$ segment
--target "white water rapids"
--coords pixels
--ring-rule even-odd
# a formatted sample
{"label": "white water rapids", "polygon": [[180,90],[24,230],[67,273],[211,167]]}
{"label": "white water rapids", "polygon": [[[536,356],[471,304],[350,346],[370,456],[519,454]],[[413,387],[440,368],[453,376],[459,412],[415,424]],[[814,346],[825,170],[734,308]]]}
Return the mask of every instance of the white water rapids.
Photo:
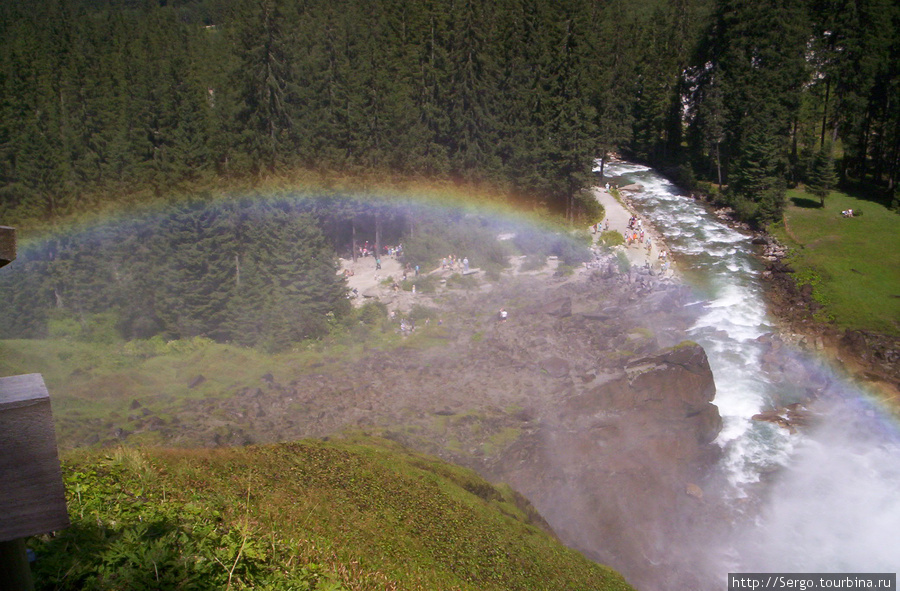
{"label": "white water rapids", "polygon": [[690,334],[706,350],[718,390],[715,401],[723,418],[723,428],[717,440],[723,451],[721,468],[728,481],[727,496],[739,507],[748,495],[761,497],[746,525],[718,549],[721,582],[728,572],[895,572],[900,570],[900,439],[896,425],[866,399],[856,385],[836,373],[815,356],[799,351],[785,352],[810,369],[841,394],[822,406],[825,418],[817,429],[794,435],[773,424],[750,420],[754,414],[803,399],[796,387],[770,383],[761,368],[762,345],[756,339],[774,330],[763,296],[762,266],[754,256],[750,237],[727,226],[655,171],[643,165],[615,162],[605,167],[605,180],[620,187],[636,183],[642,187],[631,194],[634,207],[657,228],[677,263],[677,269],[695,290],[705,309]]}

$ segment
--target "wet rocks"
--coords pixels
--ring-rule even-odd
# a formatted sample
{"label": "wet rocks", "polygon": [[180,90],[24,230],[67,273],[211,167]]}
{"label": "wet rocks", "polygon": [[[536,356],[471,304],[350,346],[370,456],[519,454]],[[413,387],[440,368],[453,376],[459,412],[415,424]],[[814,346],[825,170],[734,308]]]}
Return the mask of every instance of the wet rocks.
{"label": "wet rocks", "polygon": [[866,331],[847,330],[839,340],[838,345],[840,353],[847,357],[853,356],[858,360],[868,373],[879,379],[893,383],[896,387],[900,388],[900,338]]}
{"label": "wet rocks", "polygon": [[767,411],[751,416],[752,420],[768,422],[775,424],[786,429],[791,433],[796,433],[798,427],[805,427],[810,423],[812,416],[809,410],[799,403],[794,403],[781,408]]}
{"label": "wet rocks", "polygon": [[562,378],[568,375],[570,370],[569,364],[566,360],[559,357],[551,357],[544,360],[540,363],[540,369],[552,378]]}
{"label": "wet rocks", "polygon": [[714,403],[715,383],[704,350],[694,342],[629,361],[618,373],[598,379],[557,402],[542,416],[535,434],[521,438],[496,465],[492,476],[508,482],[532,501],[565,543],[574,546],[595,559],[613,565],[635,583],[650,582],[647,560],[664,561],[676,550],[667,550],[683,531],[685,521],[699,519],[694,514],[703,508],[702,473],[716,459],[718,447],[710,444],[721,428],[721,418]]}

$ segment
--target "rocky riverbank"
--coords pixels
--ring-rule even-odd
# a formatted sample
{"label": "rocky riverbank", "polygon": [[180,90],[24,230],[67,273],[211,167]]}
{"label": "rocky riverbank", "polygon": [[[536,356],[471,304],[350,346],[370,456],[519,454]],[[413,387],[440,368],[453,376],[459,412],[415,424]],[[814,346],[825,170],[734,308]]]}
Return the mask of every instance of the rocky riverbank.
{"label": "rocky riverbank", "polygon": [[716,208],[707,204],[721,222],[744,233],[754,234],[753,243],[758,249],[757,255],[765,266],[762,276],[766,286],[765,297],[772,314],[778,322],[780,339],[806,351],[815,351],[826,356],[834,363],[861,381],[866,383],[900,412],[900,338],[874,332],[848,329],[842,330],[815,318],[823,307],[814,299],[812,285],[797,285],[793,270],[786,260],[790,250],[769,233],[752,229],[748,224],[735,220],[731,208]]}
{"label": "rocky riverbank", "polygon": [[766,294],[770,309],[779,322],[783,338],[806,350],[815,350],[826,355],[852,375],[878,389],[896,408],[900,409],[900,338],[872,332],[847,329],[842,330],[815,319],[822,306],[813,298],[812,286],[808,285],[798,286],[794,276],[794,271],[785,260],[789,250],[770,235],[760,233],[754,241],[761,249],[760,255],[766,263],[766,270],[762,273],[768,287]]}

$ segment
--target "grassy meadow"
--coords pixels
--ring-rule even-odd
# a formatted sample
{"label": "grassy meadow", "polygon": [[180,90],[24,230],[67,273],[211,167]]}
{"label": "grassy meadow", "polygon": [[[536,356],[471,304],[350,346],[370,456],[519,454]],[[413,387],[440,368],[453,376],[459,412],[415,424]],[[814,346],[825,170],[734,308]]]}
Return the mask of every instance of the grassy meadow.
{"label": "grassy meadow", "polygon": [[[845,329],[865,329],[900,336],[900,216],[879,203],[858,198],[845,193],[833,192],[826,198],[823,209],[816,197],[801,190],[793,190],[788,193],[789,203],[783,222],[774,229],[776,236],[792,249],[788,263],[795,269],[799,284],[812,284],[814,297],[823,307],[818,318]],[[849,208],[858,214],[851,218],[844,218],[840,212]]]}
{"label": "grassy meadow", "polygon": [[64,473],[72,526],[56,535],[31,539],[30,546],[36,551],[35,576],[38,589],[129,589],[406,590],[631,590],[620,575],[561,545],[544,527],[531,505],[507,487],[491,485],[472,472],[408,450],[390,441],[363,437],[333,442],[305,441],[286,444],[205,450],[118,449],[105,451],[77,450],[64,454]]}

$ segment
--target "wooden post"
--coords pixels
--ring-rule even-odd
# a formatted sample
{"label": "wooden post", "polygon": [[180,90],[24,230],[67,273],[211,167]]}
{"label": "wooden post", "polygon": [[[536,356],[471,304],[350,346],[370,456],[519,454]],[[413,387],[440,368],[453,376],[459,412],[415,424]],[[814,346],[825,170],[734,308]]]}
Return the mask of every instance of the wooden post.
{"label": "wooden post", "polygon": [[20,538],[15,540],[0,542],[0,589],[12,591],[30,591],[34,588],[28,561],[24,539]]}
{"label": "wooden post", "polygon": [[15,229],[10,227],[0,226],[0,267],[4,266],[16,258],[16,234]]}
{"label": "wooden post", "polygon": [[0,378],[0,488],[0,589],[14,591],[31,591],[32,585],[25,550],[24,538],[65,528],[69,522],[48,392],[40,373]]}

